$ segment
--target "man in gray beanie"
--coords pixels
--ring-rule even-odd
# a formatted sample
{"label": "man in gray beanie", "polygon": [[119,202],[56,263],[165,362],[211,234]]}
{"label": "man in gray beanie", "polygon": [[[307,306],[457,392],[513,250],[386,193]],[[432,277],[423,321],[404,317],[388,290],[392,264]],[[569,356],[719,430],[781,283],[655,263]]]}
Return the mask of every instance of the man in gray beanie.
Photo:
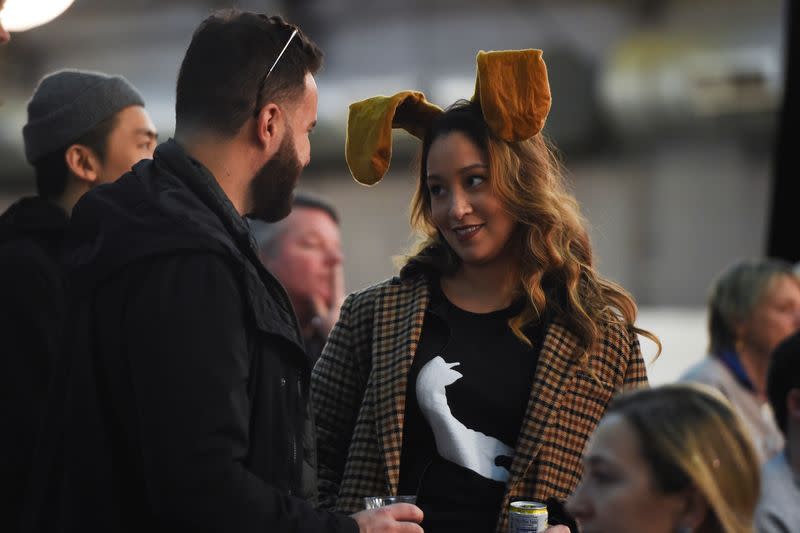
{"label": "man in gray beanie", "polygon": [[23,130],[26,157],[35,170],[38,195],[20,199],[0,216],[0,337],[0,426],[6,436],[0,445],[0,531],[15,531],[25,481],[30,469],[35,436],[46,394],[52,363],[59,353],[66,304],[61,259],[62,243],[71,211],[82,195],[96,185],[114,181],[141,159],[152,157],[156,142],[155,130],[137,90],[122,77],[76,70],[63,70],[46,76],[38,85],[28,105],[28,121]]}
{"label": "man in gray beanie", "polygon": [[72,70],[63,70],[47,76],[40,82],[28,104],[28,121],[23,130],[26,158],[35,167],[38,195],[61,207],[68,215],[79,198],[94,185],[114,181],[140,160],[151,158],[156,144],[155,128],[144,109],[144,103],[138,91],[124,78],[95,72]]}

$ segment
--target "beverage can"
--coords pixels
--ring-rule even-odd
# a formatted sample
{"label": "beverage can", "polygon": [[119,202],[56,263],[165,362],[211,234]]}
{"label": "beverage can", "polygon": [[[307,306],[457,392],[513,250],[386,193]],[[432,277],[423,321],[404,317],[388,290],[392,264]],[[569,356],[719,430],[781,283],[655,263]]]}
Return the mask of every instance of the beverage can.
{"label": "beverage can", "polygon": [[510,503],[509,512],[509,533],[543,533],[548,526],[548,517],[547,508],[544,503],[529,501],[516,501]]}

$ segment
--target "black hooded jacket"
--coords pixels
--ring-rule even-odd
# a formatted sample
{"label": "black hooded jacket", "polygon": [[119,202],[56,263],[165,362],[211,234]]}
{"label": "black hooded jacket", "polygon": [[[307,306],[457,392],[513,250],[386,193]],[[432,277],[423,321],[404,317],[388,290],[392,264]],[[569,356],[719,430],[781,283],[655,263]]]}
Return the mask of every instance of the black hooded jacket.
{"label": "black hooded jacket", "polygon": [[65,302],[63,272],[60,260],[62,243],[68,222],[66,212],[38,196],[20,199],[0,216],[0,427],[4,436],[0,441],[0,531],[13,531],[17,522],[26,480],[29,473],[32,453],[47,389],[51,369],[60,349]]}
{"label": "black hooded jacket", "polygon": [[130,531],[311,532],[358,531],[353,519],[315,510],[315,458],[308,392],[311,364],[304,352],[292,308],[282,286],[260,265],[248,228],[207,169],[187,155],[173,140],[159,146],[152,161],[142,161],[114,184],[99,187],[83,197],[74,210],[65,248],[70,296],[65,355],[57,367],[23,522],[23,531]]}

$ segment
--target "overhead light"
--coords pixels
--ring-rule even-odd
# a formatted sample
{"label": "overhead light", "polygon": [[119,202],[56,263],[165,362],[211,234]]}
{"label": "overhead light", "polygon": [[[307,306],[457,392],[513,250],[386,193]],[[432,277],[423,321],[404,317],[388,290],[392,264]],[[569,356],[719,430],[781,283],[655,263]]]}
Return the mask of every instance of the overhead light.
{"label": "overhead light", "polygon": [[44,24],[54,19],[63,13],[72,4],[74,0],[7,0],[4,7],[0,13],[0,19],[7,30],[11,32],[22,32]]}

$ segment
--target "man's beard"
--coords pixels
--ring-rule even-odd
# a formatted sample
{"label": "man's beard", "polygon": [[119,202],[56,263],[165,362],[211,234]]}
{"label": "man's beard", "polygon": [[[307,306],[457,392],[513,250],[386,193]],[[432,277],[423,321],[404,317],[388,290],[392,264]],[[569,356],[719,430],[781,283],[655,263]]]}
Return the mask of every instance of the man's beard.
{"label": "man's beard", "polygon": [[247,215],[267,222],[276,222],[286,217],[290,213],[293,201],[293,192],[296,186],[303,167],[297,156],[292,136],[292,132],[289,130],[276,153],[260,170],[253,179],[250,189],[251,199],[251,210]]}

